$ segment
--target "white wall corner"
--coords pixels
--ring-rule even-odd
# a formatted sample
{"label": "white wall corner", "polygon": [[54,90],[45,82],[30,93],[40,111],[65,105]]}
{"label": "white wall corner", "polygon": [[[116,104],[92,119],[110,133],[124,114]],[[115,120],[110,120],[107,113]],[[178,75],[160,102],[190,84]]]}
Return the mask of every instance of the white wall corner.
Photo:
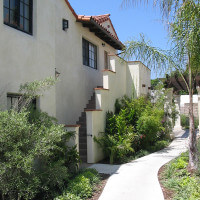
{"label": "white wall corner", "polygon": [[74,125],[70,126],[71,125],[67,126],[66,127],[66,131],[70,132],[74,132],[74,137],[71,138],[67,143],[68,146],[71,147],[75,145],[76,145],[78,153],[79,151],[79,126],[72,126]]}
{"label": "white wall corner", "polygon": [[96,109],[101,109],[102,107],[102,99],[101,90],[97,90],[95,91],[96,99],[95,97],[96,105]]}
{"label": "white wall corner", "polygon": [[116,71],[116,56],[110,56],[110,60],[109,58],[110,62],[110,65],[109,66],[111,71],[117,72]]}
{"label": "white wall corner", "polygon": [[86,112],[86,116],[87,132],[87,163],[94,163],[94,151],[93,142],[94,144],[93,137],[94,137],[93,134],[93,111],[88,111]]}
{"label": "white wall corner", "polygon": [[103,88],[108,89],[109,89],[109,77],[108,72],[105,71],[103,75]]}

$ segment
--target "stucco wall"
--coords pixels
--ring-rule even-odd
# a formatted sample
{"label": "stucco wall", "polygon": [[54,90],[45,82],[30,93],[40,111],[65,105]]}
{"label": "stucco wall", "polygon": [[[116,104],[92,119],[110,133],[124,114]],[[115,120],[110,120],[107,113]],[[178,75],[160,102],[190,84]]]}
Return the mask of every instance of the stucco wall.
{"label": "stucco wall", "polygon": [[[116,53],[116,50],[107,44],[103,48],[102,43],[106,43],[90,32],[88,28],[84,28],[81,23],[76,22],[75,18],[71,11],[66,4],[65,0],[45,0],[41,1],[37,0],[33,0],[33,35],[29,35],[3,24],[3,0],[0,0],[0,24],[0,63],[1,107],[7,108],[7,92],[17,93],[20,84],[29,81],[42,79],[46,77],[55,75],[55,67],[60,74],[59,81],[56,85],[56,89],[54,88],[46,93],[39,101],[39,106],[43,111],[47,111],[49,114],[57,117],[60,123],[69,124],[75,124],[93,92],[93,87],[102,86],[103,77],[102,72],[104,68],[104,51],[111,53]],[[97,52],[98,59],[97,70],[91,68],[82,64],[82,38],[84,38],[97,46]],[[69,20],[69,28],[66,32],[62,30],[62,22],[63,18]]]}
{"label": "stucco wall", "polygon": [[[42,79],[49,76],[54,76],[55,72],[54,70],[55,66],[55,17],[54,0],[41,0],[43,1],[35,0],[33,2],[33,35],[29,35],[3,24],[3,0],[0,0],[0,68],[0,92],[1,96],[0,103],[2,108],[5,109],[7,108],[7,92],[16,93],[18,92],[20,84],[30,81]],[[45,96],[40,99],[39,103],[42,110],[47,111],[51,115],[55,115],[56,110],[55,103],[55,88],[54,88],[47,92]]]}
{"label": "stucco wall", "polygon": [[[134,63],[134,65],[131,65],[123,60],[116,56],[110,55],[110,64],[112,71],[103,71],[103,89],[95,89],[96,99],[96,111],[87,111],[87,135],[92,135],[92,137],[87,137],[88,157],[88,163],[93,163],[97,162],[102,159],[104,156],[101,149],[99,148],[98,144],[93,141],[93,138],[96,136],[97,137],[102,134],[105,130],[106,118],[106,112],[110,111],[114,112],[114,105],[117,98],[121,98],[125,95],[132,97],[133,86],[136,80],[143,82],[144,81],[149,84],[149,88],[150,86],[150,70],[146,71],[146,67],[138,62]],[[148,93],[148,91],[138,91],[142,87],[136,87],[136,94],[144,95]],[[139,72],[143,73],[147,72],[144,74],[145,80],[139,78]]]}
{"label": "stucco wall", "polygon": [[132,62],[128,62],[127,80],[127,87],[131,87],[132,87],[132,91],[131,92],[130,88],[129,89],[128,91],[133,93],[135,98],[139,97],[139,96],[147,94],[150,91],[149,88],[151,85],[151,79],[150,81],[151,72],[144,64],[139,61],[130,61]]}
{"label": "stucco wall", "polygon": [[[107,44],[103,48],[102,43],[106,43],[93,34],[95,33],[90,32],[88,28],[84,28],[81,23],[76,22],[76,19],[67,6],[64,0],[60,0],[60,3],[56,3],[56,66],[57,70],[61,73],[59,78],[60,80],[56,87],[56,103],[57,109],[56,115],[60,123],[71,124],[75,124],[91,96],[93,92],[93,88],[98,86],[102,86],[103,77],[102,72],[104,68],[104,51],[115,54],[116,50]],[[91,68],[87,66],[83,66],[82,55],[82,38],[86,39],[97,46],[97,70]],[[69,20],[69,28],[66,32],[62,30],[62,18]]]}

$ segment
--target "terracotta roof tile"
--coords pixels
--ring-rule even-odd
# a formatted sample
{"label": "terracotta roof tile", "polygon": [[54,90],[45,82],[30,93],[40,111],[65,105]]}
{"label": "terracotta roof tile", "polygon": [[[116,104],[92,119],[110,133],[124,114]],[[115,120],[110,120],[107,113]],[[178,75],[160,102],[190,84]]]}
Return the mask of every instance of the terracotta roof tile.
{"label": "terracotta roof tile", "polygon": [[110,14],[103,14],[105,15],[91,16],[100,24],[104,22],[109,20]]}
{"label": "terracotta roof tile", "polygon": [[[73,8],[72,7],[68,0],[65,0],[65,1],[67,4],[69,8],[75,17],[77,21],[82,22],[88,22],[92,20],[97,23],[100,27],[106,31],[107,33],[108,34],[120,43],[120,46],[124,46],[119,39],[116,32],[110,19],[110,14],[108,14],[93,16],[77,15]],[[102,24],[107,21],[109,21],[115,34],[112,34],[106,27],[102,25]]]}

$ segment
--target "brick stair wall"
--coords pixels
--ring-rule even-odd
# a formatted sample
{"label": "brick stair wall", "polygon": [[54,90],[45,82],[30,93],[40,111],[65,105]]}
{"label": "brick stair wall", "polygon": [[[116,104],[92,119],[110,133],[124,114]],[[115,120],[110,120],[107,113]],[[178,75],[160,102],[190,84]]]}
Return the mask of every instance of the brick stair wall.
{"label": "brick stair wall", "polygon": [[[79,152],[82,163],[86,163],[87,161],[87,130],[86,117],[86,113],[85,111],[81,113],[81,117],[80,115],[78,122],[77,120],[77,124],[81,125],[81,127],[79,129]],[[92,94],[94,95],[92,95],[90,100],[88,102],[88,104],[87,104],[85,109],[94,109],[96,108],[95,97],[95,93]]]}

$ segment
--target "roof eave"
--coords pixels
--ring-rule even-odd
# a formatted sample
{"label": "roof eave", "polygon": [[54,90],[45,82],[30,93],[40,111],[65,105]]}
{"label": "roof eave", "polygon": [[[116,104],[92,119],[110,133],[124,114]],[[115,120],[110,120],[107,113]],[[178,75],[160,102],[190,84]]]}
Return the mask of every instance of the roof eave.
{"label": "roof eave", "polygon": [[92,17],[84,18],[86,17],[78,17],[77,20],[77,22],[81,22],[85,28],[86,27],[89,28],[91,32],[94,32],[97,37],[98,37],[110,45],[114,48],[120,50],[121,50],[125,47],[124,46],[120,41],[116,39],[104,28],[100,25],[94,20],[93,21]]}

